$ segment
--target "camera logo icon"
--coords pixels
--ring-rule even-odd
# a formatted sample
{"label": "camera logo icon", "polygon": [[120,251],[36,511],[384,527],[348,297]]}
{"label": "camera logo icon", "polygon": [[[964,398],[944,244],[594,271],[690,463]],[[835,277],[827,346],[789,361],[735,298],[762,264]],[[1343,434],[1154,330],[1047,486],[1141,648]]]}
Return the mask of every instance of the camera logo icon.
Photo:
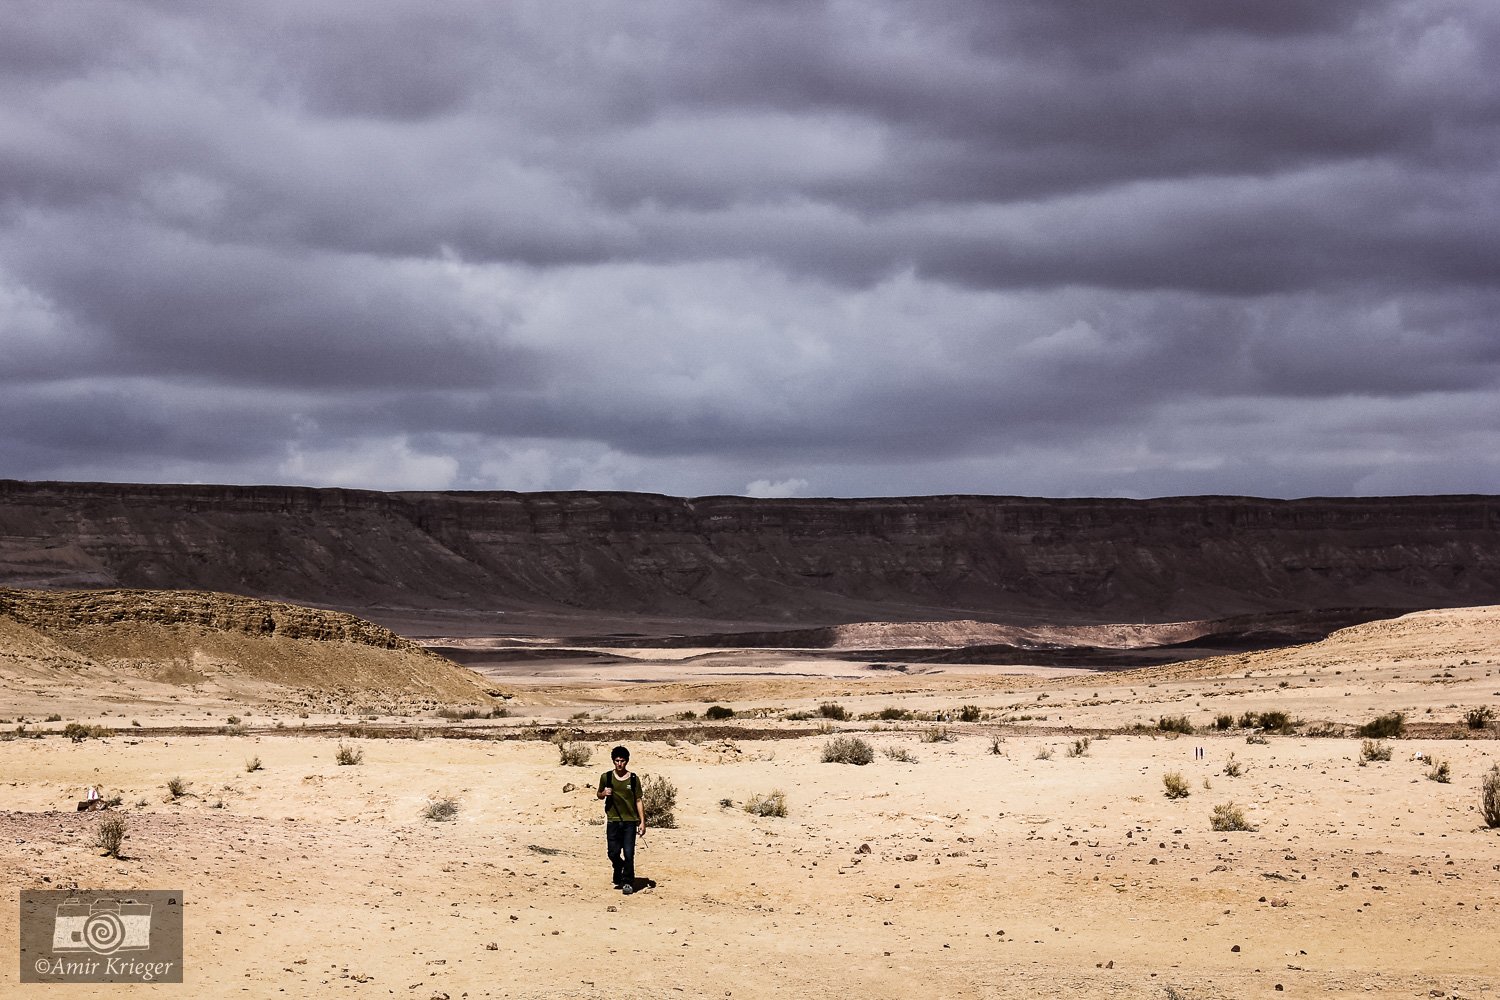
{"label": "camera logo icon", "polygon": [[122,951],[144,951],[150,948],[151,905],[134,901],[99,898],[88,906],[73,901],[57,905],[52,945],[54,952],[91,952],[102,955],[110,955]]}

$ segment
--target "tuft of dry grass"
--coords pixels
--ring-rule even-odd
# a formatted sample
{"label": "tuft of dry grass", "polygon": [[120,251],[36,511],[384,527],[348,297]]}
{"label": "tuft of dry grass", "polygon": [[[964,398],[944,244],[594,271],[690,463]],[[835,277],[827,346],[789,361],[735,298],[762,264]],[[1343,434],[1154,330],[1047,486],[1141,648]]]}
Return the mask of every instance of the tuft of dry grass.
{"label": "tuft of dry grass", "polygon": [[784,817],[788,814],[785,796],[781,790],[775,790],[765,795],[758,794],[749,799],[742,808],[746,812],[756,816],[767,817]]}
{"label": "tuft of dry grass", "polygon": [[1235,759],[1235,755],[1232,751],[1228,756],[1223,769],[1223,773],[1227,776],[1232,777],[1238,777],[1242,775],[1243,771],[1243,765]]}
{"label": "tuft of dry grass", "polygon": [[1163,774],[1162,779],[1164,787],[1164,793],[1167,798],[1172,800],[1189,797],[1190,792],[1189,785],[1180,772],[1170,772]]}
{"label": "tuft of dry grass", "polygon": [[101,821],[96,829],[93,846],[103,850],[107,856],[117,859],[121,858],[120,850],[125,837],[127,828],[124,819],[118,816],[108,816]]}
{"label": "tuft of dry grass", "polygon": [[917,763],[917,758],[907,748],[895,745],[888,745],[881,750],[887,758],[900,762],[907,763]]}
{"label": "tuft of dry grass", "polygon": [[188,784],[184,779],[179,776],[175,776],[167,780],[166,787],[172,799],[178,799],[188,794]]}
{"label": "tuft of dry grass", "polygon": [[1481,780],[1481,812],[1487,826],[1491,828],[1500,828],[1500,764],[1495,764],[1491,769]]}
{"label": "tuft of dry grass", "polygon": [[592,749],[588,744],[575,742],[560,742],[558,746],[561,765],[582,767],[588,764],[592,756]]}
{"label": "tuft of dry grass", "polygon": [[336,747],[335,760],[338,765],[345,766],[360,765],[364,760],[364,750],[341,743]]}
{"label": "tuft of dry grass", "polygon": [[1215,831],[1227,832],[1240,831],[1253,832],[1258,828],[1249,823],[1242,810],[1231,801],[1214,806],[1211,816],[1211,828]]}
{"label": "tuft of dry grass", "polygon": [[874,753],[869,744],[861,738],[849,736],[835,736],[824,745],[821,756],[821,763],[840,763],[858,765],[867,765],[873,761]]}
{"label": "tuft of dry grass", "polygon": [[257,755],[246,760],[245,765],[245,772],[250,773],[259,771],[263,769],[263,765],[261,760]]}
{"label": "tuft of dry grass", "polygon": [[1070,747],[1066,751],[1067,756],[1071,758],[1083,757],[1088,754],[1092,741],[1089,737],[1086,737],[1074,740]]}
{"label": "tuft of dry grass", "polygon": [[1427,779],[1439,783],[1451,783],[1451,769],[1448,761],[1437,761],[1434,765],[1426,774]]}
{"label": "tuft of dry grass", "polygon": [[1361,761],[1390,761],[1392,757],[1392,749],[1389,744],[1379,740],[1365,739],[1361,745]]}
{"label": "tuft of dry grass", "polygon": [[671,829],[676,828],[675,808],[678,790],[674,783],[664,777],[647,775],[642,778],[641,798],[642,804],[646,811],[646,827],[659,828]]}
{"label": "tuft of dry grass", "polygon": [[449,796],[434,796],[428,800],[421,813],[425,819],[436,822],[445,822],[455,820],[460,808],[460,803],[456,798]]}

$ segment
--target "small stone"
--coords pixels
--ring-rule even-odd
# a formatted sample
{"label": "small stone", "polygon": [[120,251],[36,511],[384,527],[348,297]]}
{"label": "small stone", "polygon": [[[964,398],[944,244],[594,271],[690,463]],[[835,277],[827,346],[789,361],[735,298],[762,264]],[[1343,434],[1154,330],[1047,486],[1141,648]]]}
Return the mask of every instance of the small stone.
{"label": "small stone", "polygon": [[1237,945],[1233,945],[1230,949],[1232,953],[1239,953],[1241,950],[1241,946]]}

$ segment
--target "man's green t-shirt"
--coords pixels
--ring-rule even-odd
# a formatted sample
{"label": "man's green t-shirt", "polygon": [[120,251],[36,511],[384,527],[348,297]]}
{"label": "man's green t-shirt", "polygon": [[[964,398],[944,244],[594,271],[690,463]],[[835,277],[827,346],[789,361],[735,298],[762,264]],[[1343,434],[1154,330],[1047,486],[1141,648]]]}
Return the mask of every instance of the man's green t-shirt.
{"label": "man's green t-shirt", "polygon": [[634,773],[629,773],[626,778],[620,779],[612,769],[601,775],[598,787],[601,791],[607,786],[612,788],[612,793],[604,800],[606,819],[612,821],[639,822],[639,813],[637,809],[637,801],[639,793],[639,780]]}

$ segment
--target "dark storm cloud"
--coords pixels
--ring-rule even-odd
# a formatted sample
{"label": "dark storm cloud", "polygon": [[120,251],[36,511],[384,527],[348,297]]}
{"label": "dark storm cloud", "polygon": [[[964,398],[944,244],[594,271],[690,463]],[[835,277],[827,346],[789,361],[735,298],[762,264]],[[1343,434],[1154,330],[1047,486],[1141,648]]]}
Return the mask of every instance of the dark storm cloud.
{"label": "dark storm cloud", "polygon": [[7,428],[0,475],[303,481],[375,486],[619,487],[679,492],[1363,492],[1500,488],[1496,435],[1500,290],[1500,10],[1478,0],[1069,3],[601,2],[584,5],[269,0],[250,5],[16,3],[0,36],[0,414]]}

